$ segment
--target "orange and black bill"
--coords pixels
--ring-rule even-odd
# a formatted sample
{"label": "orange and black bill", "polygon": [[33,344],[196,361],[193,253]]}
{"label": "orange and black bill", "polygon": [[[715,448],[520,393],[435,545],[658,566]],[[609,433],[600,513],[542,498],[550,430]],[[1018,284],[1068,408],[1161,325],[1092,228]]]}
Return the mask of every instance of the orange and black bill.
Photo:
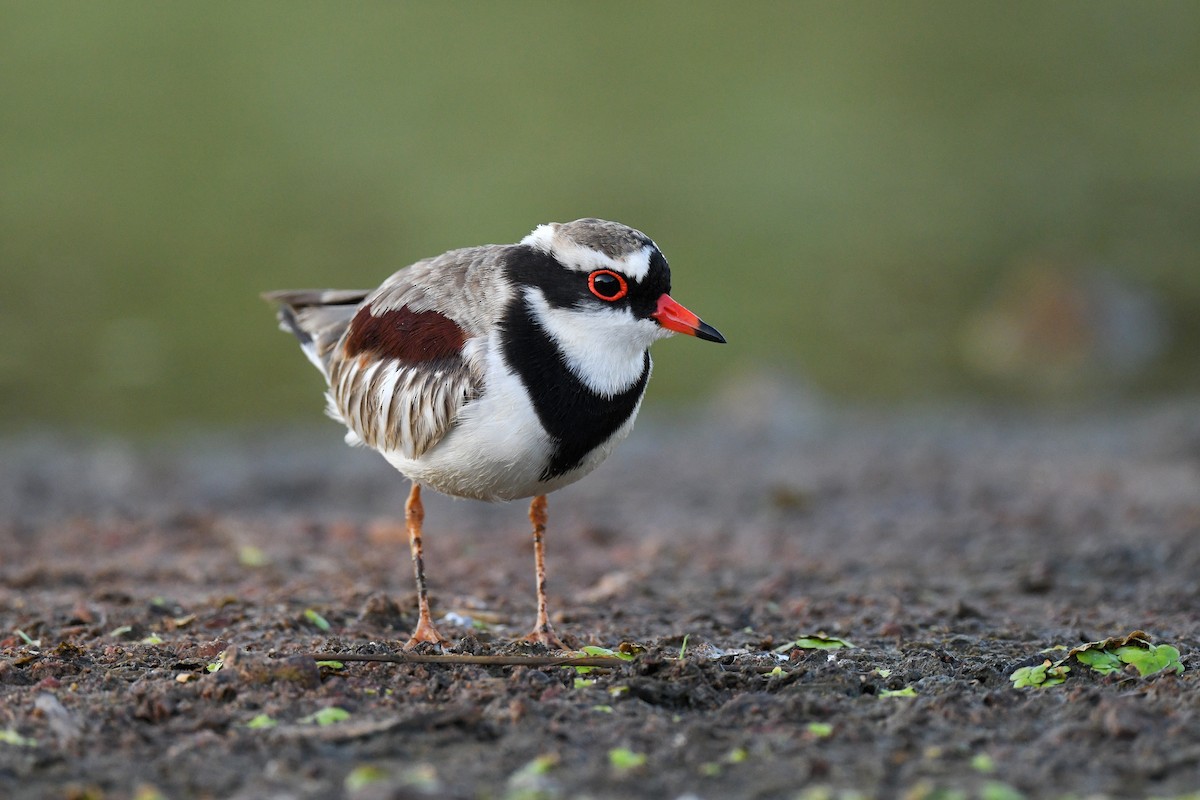
{"label": "orange and black bill", "polygon": [[720,343],[727,343],[722,334],[713,327],[704,322],[696,315],[674,300],[667,294],[663,294],[659,299],[656,312],[650,316],[663,327],[669,330],[693,336],[705,340]]}

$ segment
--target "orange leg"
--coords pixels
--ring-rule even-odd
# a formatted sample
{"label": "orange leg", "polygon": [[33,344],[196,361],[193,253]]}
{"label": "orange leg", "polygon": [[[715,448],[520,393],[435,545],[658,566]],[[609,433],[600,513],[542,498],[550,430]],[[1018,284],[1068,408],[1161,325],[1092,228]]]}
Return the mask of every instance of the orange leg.
{"label": "orange leg", "polygon": [[528,641],[540,643],[550,648],[563,650],[567,649],[556,635],[548,619],[546,591],[546,579],[543,540],[547,522],[547,500],[545,495],[537,495],[531,502],[529,515],[533,530],[536,573],[537,603],[537,619],[534,629],[524,638]]}
{"label": "orange leg", "polygon": [[411,557],[413,562],[418,596],[419,616],[417,627],[403,649],[411,649],[421,642],[431,642],[441,645],[447,645],[451,643],[437,631],[432,622],[427,595],[423,561],[422,536],[422,525],[424,513],[420,497],[420,485],[414,481],[405,508],[405,518],[410,540]]}

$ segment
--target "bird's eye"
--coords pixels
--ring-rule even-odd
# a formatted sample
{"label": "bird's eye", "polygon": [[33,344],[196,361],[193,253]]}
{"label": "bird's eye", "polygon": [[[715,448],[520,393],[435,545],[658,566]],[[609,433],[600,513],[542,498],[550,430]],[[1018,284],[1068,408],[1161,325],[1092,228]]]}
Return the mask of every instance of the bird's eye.
{"label": "bird's eye", "polygon": [[589,276],[588,283],[590,291],[597,297],[603,300],[611,302],[623,298],[628,292],[628,286],[624,277],[610,270],[604,269],[592,272]]}

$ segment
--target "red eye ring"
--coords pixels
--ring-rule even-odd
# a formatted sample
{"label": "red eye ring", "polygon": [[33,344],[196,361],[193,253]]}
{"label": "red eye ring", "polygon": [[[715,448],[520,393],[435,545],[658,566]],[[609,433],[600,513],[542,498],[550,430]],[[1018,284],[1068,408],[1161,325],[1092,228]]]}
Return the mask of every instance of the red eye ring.
{"label": "red eye ring", "polygon": [[[628,284],[625,278],[618,273],[607,269],[601,269],[588,274],[588,289],[597,297],[608,302],[614,302],[626,296],[628,292]],[[617,282],[617,290],[610,294],[605,294],[596,284],[598,278],[614,278]],[[611,289],[611,282],[604,279],[603,284],[608,284],[606,288]]]}

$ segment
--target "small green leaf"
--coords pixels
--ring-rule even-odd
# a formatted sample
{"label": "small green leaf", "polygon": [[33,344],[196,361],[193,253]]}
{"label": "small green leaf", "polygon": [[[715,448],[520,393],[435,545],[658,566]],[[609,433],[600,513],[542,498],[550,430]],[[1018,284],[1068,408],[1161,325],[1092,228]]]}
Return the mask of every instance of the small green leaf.
{"label": "small green leaf", "polygon": [[265,566],[269,563],[269,559],[262,549],[254,545],[242,545],[238,551],[238,557],[239,563],[243,566],[251,568],[257,568]]}
{"label": "small green leaf", "polygon": [[153,633],[141,640],[141,643],[147,645],[156,645],[161,644],[165,641],[161,637]]}
{"label": "small green leaf", "polygon": [[855,648],[853,644],[847,640],[822,634],[802,636],[784,645],[775,648],[774,652],[782,654],[787,653],[794,649],[814,649],[823,650],[847,648]]}
{"label": "small green leaf", "polygon": [[0,731],[0,743],[18,747],[33,747],[37,746],[37,740],[23,736],[13,729],[4,729]]}
{"label": "small green leaf", "polygon": [[[585,657],[611,657],[620,659],[624,661],[631,661],[635,658],[633,653],[622,652],[596,646],[585,646],[579,651],[578,655]],[[576,666],[573,667],[578,674],[586,674],[600,668],[591,666]]]}
{"label": "small green leaf", "polygon": [[113,638],[121,638],[128,634],[132,631],[132,626],[127,625],[123,625],[111,630],[108,635]]}
{"label": "small green leaf", "polygon": [[310,608],[305,610],[304,617],[308,622],[322,631],[327,632],[331,629],[331,625],[323,616],[313,609]]}
{"label": "small green leaf", "polygon": [[630,688],[627,686],[614,686],[609,688],[609,694],[614,697],[618,697],[629,692]]}
{"label": "small green leaf", "polygon": [[596,646],[583,646],[582,653],[588,656],[596,656],[615,657],[625,661],[632,661],[635,656],[631,653],[618,651]]}
{"label": "small green leaf", "polygon": [[1070,669],[1060,663],[1055,665],[1047,658],[1042,664],[1017,669],[1009,676],[1015,688],[1043,688],[1058,685],[1064,682]]}
{"label": "small green leaf", "polygon": [[745,762],[748,759],[749,755],[748,751],[742,747],[736,747],[727,753],[724,760],[730,764],[737,764]]}
{"label": "small green leaf", "polygon": [[596,685],[596,679],[589,679],[577,677],[574,680],[574,689],[584,689]]}
{"label": "small green leaf", "polygon": [[810,735],[816,738],[826,738],[832,735],[833,729],[833,724],[822,722],[810,722],[805,727],[806,732]]}
{"label": "small green leaf", "polygon": [[883,698],[894,697],[917,697],[917,692],[913,686],[907,686],[901,689],[891,690],[884,690],[879,693],[879,697]]}
{"label": "small green leaf", "polygon": [[385,770],[377,766],[364,764],[355,767],[346,775],[343,784],[347,792],[357,792],[370,785],[388,779],[389,773]]}
{"label": "small green leaf", "polygon": [[678,659],[683,660],[685,655],[690,635],[690,633],[684,636],[680,649]]}
{"label": "small green leaf", "polygon": [[604,713],[613,713],[614,709],[611,705],[603,704],[592,706],[592,710],[597,712]]}
{"label": "small green leaf", "polygon": [[763,676],[767,678],[776,677],[781,677],[785,674],[781,666],[776,666],[773,670]]}
{"label": "small green leaf", "polygon": [[223,651],[217,658],[217,660],[206,665],[207,672],[214,673],[222,669],[224,662],[225,654]]}
{"label": "small green leaf", "polygon": [[269,715],[264,713],[260,713],[246,723],[246,727],[250,729],[268,729],[274,727],[279,723]]}
{"label": "small green leaf", "polygon": [[1085,650],[1076,654],[1075,658],[1081,663],[1092,668],[1096,672],[1105,675],[1121,671],[1122,667],[1121,659],[1111,652],[1104,650]]}
{"label": "small green leaf", "polygon": [[538,755],[511,775],[509,779],[510,783],[515,780],[542,776],[546,775],[559,763],[560,759],[558,755],[553,753]]}
{"label": "small green leaf", "polygon": [[874,671],[878,676],[885,679],[892,674],[893,670],[886,668],[879,668]]}
{"label": "small green leaf", "polygon": [[15,629],[14,632],[26,645],[34,647],[40,647],[40,640],[36,640],[32,638],[21,629]]}
{"label": "small green leaf", "polygon": [[972,768],[977,772],[984,774],[989,774],[995,772],[995,764],[991,756],[985,753],[980,753],[973,756],[970,763]]}
{"label": "small green leaf", "polygon": [[343,662],[335,660],[325,660],[323,661],[317,661],[316,663],[318,667],[324,667],[333,670],[340,670],[345,668]]}
{"label": "small green leaf", "polygon": [[1133,645],[1116,648],[1115,654],[1121,661],[1133,665],[1138,671],[1140,676],[1145,677],[1168,669],[1180,674],[1185,670],[1179,659],[1180,655],[1178,649],[1170,645],[1154,645],[1150,644],[1143,648]]}
{"label": "small green leaf", "polygon": [[646,764],[648,757],[644,754],[635,752],[627,748],[612,748],[608,754],[609,762],[612,767],[620,771],[625,771],[637,768]]}
{"label": "small green leaf", "polygon": [[300,724],[316,724],[322,726],[331,725],[345,721],[351,717],[350,713],[340,707],[332,706],[320,710],[299,720]]}
{"label": "small green leaf", "polygon": [[981,800],[1024,800],[1025,795],[1021,792],[1008,784],[996,781],[986,781],[981,788],[979,796]]}

